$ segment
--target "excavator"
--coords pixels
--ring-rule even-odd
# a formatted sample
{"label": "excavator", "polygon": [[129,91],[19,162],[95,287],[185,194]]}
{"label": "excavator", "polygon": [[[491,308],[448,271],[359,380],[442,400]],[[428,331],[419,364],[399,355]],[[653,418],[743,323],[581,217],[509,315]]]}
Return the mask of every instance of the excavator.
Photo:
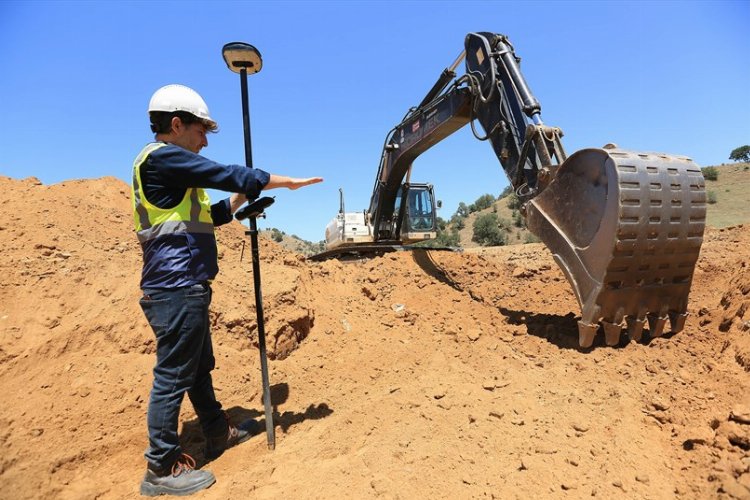
{"label": "excavator", "polygon": [[[468,33],[462,53],[446,68],[418,106],[411,108],[401,122],[387,134],[368,210],[346,214],[342,199],[339,213],[326,228],[326,250],[317,256],[318,260],[353,252],[370,252],[436,237],[436,206],[432,185],[410,182],[412,164],[421,153],[468,124],[476,138],[490,144],[519,200],[527,228],[545,244],[571,285],[582,311],[578,326],[580,347],[591,348],[601,324],[606,345],[618,345],[624,330],[633,341],[662,336],[669,319],[672,333],[684,330],[690,288],[703,237],[706,213],[705,183],[700,167],[688,157],[661,153],[629,151],[612,144],[580,150],[568,157],[562,145],[562,129],[542,123],[540,106],[520,70],[520,60],[507,36],[486,32]],[[457,77],[456,68],[465,60],[465,73]]]}

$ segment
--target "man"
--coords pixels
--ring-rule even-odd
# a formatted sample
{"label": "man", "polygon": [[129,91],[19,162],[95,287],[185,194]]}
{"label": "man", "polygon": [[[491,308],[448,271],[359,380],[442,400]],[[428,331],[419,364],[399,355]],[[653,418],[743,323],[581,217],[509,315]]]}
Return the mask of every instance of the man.
{"label": "man", "polygon": [[[199,156],[200,150],[208,145],[206,134],[217,130],[217,125],[200,95],[190,88],[180,85],[168,85],[156,91],[148,104],[151,128],[157,141],[147,145],[134,161],[132,191],[135,227],[143,250],[142,291],[141,306],[156,337],[156,362],[148,410],[149,447],[145,455],[148,465],[141,487],[141,494],[151,496],[163,494],[186,495],[206,488],[215,482],[213,474],[206,470],[195,470],[195,460],[181,451],[178,438],[178,419],[183,396],[187,393],[198,417],[206,440],[205,457],[210,460],[219,456],[227,448],[245,441],[260,431],[260,424],[251,419],[236,426],[230,423],[214,393],[211,376],[215,364],[209,327],[210,282],[218,272],[217,250],[213,227],[230,222],[233,214],[246,200],[256,198],[262,190],[284,187],[294,189],[323,181],[318,177],[300,179],[276,175],[238,165],[223,165]],[[217,189],[233,193],[231,197],[212,205],[203,188]]]}

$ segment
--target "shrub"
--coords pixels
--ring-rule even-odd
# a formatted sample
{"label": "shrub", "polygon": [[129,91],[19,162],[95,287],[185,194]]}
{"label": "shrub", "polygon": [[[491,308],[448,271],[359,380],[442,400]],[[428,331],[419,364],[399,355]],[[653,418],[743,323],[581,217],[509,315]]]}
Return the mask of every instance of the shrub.
{"label": "shrub", "polygon": [[498,219],[497,215],[493,213],[489,213],[480,216],[474,221],[472,241],[484,246],[498,246],[505,245],[507,241],[506,233],[501,228],[502,221]]}
{"label": "shrub", "polygon": [[707,201],[709,204],[713,204],[717,203],[717,196],[715,192],[713,191],[708,191],[707,194]]}
{"label": "shrub", "polygon": [[438,231],[438,235],[435,239],[419,242],[412,245],[415,247],[429,248],[440,247],[460,247],[460,237],[458,231],[452,230],[454,231]]}
{"label": "shrub", "polygon": [[470,207],[474,207],[474,211],[480,211],[488,208],[492,205],[495,200],[494,196],[490,194],[484,194],[477,199]]}
{"label": "shrub", "polygon": [[499,228],[507,232],[512,232],[513,223],[510,220],[503,218],[498,217],[497,222]]}
{"label": "shrub", "polygon": [[507,207],[513,210],[520,208],[520,201],[518,197],[515,193],[512,193],[509,197],[508,195]]}
{"label": "shrub", "polygon": [[438,247],[439,246],[460,247],[460,237],[457,231],[446,231],[439,234],[435,241]]}
{"label": "shrub", "polygon": [[705,167],[701,169],[701,170],[705,179],[708,180],[714,181],[718,180],[718,174],[719,176],[718,169],[715,167]]}
{"label": "shrub", "polygon": [[465,226],[465,218],[454,215],[451,220],[451,223],[454,229],[459,230],[463,229]]}
{"label": "shrub", "polygon": [[534,234],[530,233],[527,233],[524,239],[525,244],[526,243],[535,243],[540,242],[539,238],[537,238]]}

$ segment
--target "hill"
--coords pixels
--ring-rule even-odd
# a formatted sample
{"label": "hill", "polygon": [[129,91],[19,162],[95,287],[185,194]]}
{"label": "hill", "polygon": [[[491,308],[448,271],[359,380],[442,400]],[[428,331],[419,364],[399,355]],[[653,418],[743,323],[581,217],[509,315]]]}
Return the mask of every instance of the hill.
{"label": "hill", "polygon": [[[218,482],[196,499],[284,498],[653,498],[748,498],[750,482],[750,226],[708,230],[696,271],[686,328],[679,334],[607,349],[599,337],[593,350],[576,349],[578,306],[566,280],[542,244],[500,247],[487,254],[430,251],[398,252],[366,261],[312,263],[269,240],[261,240],[260,256],[277,441],[275,451],[268,451],[263,434],[207,463],[202,454],[203,439],[189,401],[183,405],[181,437],[185,450],[217,475]],[[132,228],[128,186],[114,178],[69,181],[47,187],[34,178],[18,180],[0,177],[6,205],[0,215],[0,274],[0,386],[6,402],[0,408],[0,499],[135,499],[145,467],[146,413],[155,349],[154,338],[138,306],[140,253]],[[211,320],[217,366],[213,374],[219,397],[232,417],[263,417],[252,276],[243,227],[236,221],[218,229],[220,273],[215,282]]]}
{"label": "hill", "polygon": [[716,202],[708,204],[707,217],[707,225],[712,227],[721,228],[750,222],[750,163],[738,163],[714,167],[718,174],[717,180],[706,180],[706,189],[710,200],[714,196]]}
{"label": "hill", "polygon": [[[706,179],[706,187],[707,195],[713,203],[709,203],[707,211],[707,226],[721,228],[750,222],[750,204],[748,200],[750,193],[750,163],[738,163],[712,167],[718,174],[718,178],[714,180]],[[510,208],[512,196],[506,195],[496,200],[490,207],[470,213],[464,220],[464,227],[459,231],[461,247],[469,249],[482,247],[473,240],[473,225],[477,218],[490,213],[496,214],[506,228],[507,244],[512,245],[538,241],[525,227],[514,224],[517,218],[517,212]],[[446,230],[451,231],[455,225],[449,223]]]}
{"label": "hill", "polygon": [[515,225],[518,218],[518,211],[511,208],[513,196],[509,195],[504,195],[497,200],[488,208],[470,213],[466,218],[464,222],[464,227],[459,231],[461,247],[468,249],[482,247],[479,243],[472,241],[474,230],[474,223],[478,217],[492,213],[496,214],[499,220],[501,220],[504,228],[507,240],[507,245],[516,245],[539,241],[522,225]]}
{"label": "hill", "polygon": [[325,248],[324,241],[312,242],[302,239],[295,235],[289,235],[277,228],[272,228],[259,231],[259,237],[272,241],[279,245],[286,250],[308,256],[322,252]]}

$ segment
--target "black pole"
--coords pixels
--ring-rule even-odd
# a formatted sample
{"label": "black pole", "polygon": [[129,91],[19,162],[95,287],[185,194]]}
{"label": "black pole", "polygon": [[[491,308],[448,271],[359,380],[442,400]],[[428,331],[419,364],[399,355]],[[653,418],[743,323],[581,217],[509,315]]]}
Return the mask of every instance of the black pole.
{"label": "black pole", "polygon": [[275,439],[269,381],[265,337],[264,318],[262,300],[258,243],[258,232],[257,228],[256,217],[252,215],[249,219],[250,230],[246,233],[250,235],[253,270],[254,287],[255,291],[259,349],[260,353],[265,419],[268,447],[271,451],[275,449]]}
{"label": "black pole", "polygon": [[242,67],[240,71],[242,101],[243,117],[243,122],[245,142],[245,154],[246,166],[253,169],[252,158],[252,152],[249,113],[249,96],[247,80],[247,71],[245,67]]}
{"label": "black pole", "polygon": [[[265,338],[264,319],[262,305],[262,298],[260,272],[256,216],[249,218],[252,258],[258,332],[258,338],[260,357],[266,429],[268,448],[271,450],[275,449],[275,436],[271,401]],[[240,71],[242,100],[246,166],[252,169],[252,152],[249,113],[249,95],[247,81],[247,69],[243,66]]]}

